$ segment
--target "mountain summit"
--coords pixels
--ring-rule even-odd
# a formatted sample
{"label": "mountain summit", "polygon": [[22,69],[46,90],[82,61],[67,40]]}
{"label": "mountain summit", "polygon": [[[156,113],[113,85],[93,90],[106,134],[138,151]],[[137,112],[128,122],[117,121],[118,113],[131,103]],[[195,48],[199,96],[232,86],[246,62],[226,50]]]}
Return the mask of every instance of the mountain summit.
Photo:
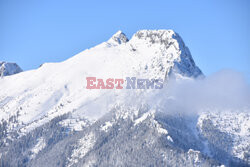
{"label": "mountain summit", "polygon": [[119,30],[118,32],[113,35],[109,41],[109,42],[113,43],[111,42],[116,43],[120,44],[125,43],[129,41],[125,34],[121,31]]}
{"label": "mountain summit", "polygon": [[[179,35],[172,30],[140,30],[134,34],[130,40],[126,36],[123,32],[119,31],[112,36],[110,40],[107,41],[107,46],[114,45],[112,49],[119,50],[125,50],[122,54],[127,53],[129,58],[129,55],[135,55],[130,57],[137,60],[135,66],[142,68],[137,70],[149,75],[146,77],[151,77],[155,78],[158,77],[165,78],[169,76],[174,76],[181,77],[179,76],[193,77],[195,78],[203,75],[200,69],[196,65],[193,59],[189,50]],[[132,64],[133,60],[128,65]],[[156,75],[152,73],[157,72]]]}
{"label": "mountain summit", "polygon": [[22,70],[16,63],[0,62],[0,77],[11,75],[21,72],[22,72]]}
{"label": "mountain summit", "polygon": [[182,39],[177,33],[172,30],[141,30],[136,33],[132,36],[131,43],[135,43],[135,45],[140,45],[141,42],[143,44],[141,45],[146,45],[146,47],[151,47],[159,49],[156,52],[156,53],[160,51],[161,56],[162,54],[162,59],[166,59],[167,63],[165,64],[169,64],[169,68],[166,70],[168,71],[167,75],[178,74],[180,74],[184,76],[192,77],[196,77],[201,76],[203,75],[200,69],[196,66],[194,61],[189,50],[185,45],[185,44]]}

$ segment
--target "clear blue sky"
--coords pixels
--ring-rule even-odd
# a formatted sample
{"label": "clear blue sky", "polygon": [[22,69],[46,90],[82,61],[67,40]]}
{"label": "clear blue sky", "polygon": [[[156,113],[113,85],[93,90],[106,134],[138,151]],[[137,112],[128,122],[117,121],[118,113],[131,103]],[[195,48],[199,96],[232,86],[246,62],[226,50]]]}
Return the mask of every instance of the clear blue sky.
{"label": "clear blue sky", "polygon": [[97,0],[86,1],[82,0],[0,0],[0,60],[13,62],[17,62],[24,70],[34,69],[44,62],[60,62],[86,49],[94,46],[110,38],[116,31],[121,30],[130,37],[138,30],[143,29],[172,29],[179,33],[189,48],[196,63],[207,76],[221,69],[227,68],[243,72],[250,82],[250,0],[209,0],[205,1],[197,0],[190,1],[186,0],[154,0],[150,1],[142,0],[128,0],[124,1],[112,0],[107,1]]}

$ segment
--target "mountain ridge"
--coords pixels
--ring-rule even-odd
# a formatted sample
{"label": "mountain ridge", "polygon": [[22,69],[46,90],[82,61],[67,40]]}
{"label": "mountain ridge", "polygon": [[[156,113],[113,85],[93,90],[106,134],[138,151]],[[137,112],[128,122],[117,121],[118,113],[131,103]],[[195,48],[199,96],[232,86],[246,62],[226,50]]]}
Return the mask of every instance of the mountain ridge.
{"label": "mountain ridge", "polygon": [[[237,113],[232,113],[226,118],[216,113],[212,116],[208,113],[192,116],[179,114],[178,110],[183,110],[177,107],[175,112],[168,106],[176,101],[172,96],[168,97],[167,86],[161,90],[114,90],[92,90],[86,89],[86,77],[115,78],[133,77],[150,79],[161,78],[165,80],[167,85],[170,78],[177,81],[198,79],[204,76],[201,71],[196,65],[189,50],[179,35],[172,30],[142,30],[135,33],[130,40],[120,30],[108,40],[92,48],[86,50],[60,63],[45,63],[40,68],[0,79],[0,86],[2,90],[0,94],[0,148],[0,164],[4,166],[39,166],[43,164],[50,166],[132,166],[140,165],[145,166],[187,165],[192,166],[219,166],[223,164],[234,166],[234,164],[249,164],[247,151],[249,138],[246,130],[241,138],[237,138],[238,134],[232,130],[227,131],[226,127],[214,120],[221,120],[224,124],[233,119],[235,127],[240,128],[240,122],[245,122],[247,128],[248,114],[242,116],[241,119],[237,119]],[[243,156],[237,153],[244,152]],[[219,146],[222,142],[224,147]]]}

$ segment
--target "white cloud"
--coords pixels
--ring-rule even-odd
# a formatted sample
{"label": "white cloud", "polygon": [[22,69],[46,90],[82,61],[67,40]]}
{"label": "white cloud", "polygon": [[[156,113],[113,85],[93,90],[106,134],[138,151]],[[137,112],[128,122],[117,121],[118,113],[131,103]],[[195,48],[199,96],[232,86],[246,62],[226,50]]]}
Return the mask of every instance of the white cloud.
{"label": "white cloud", "polygon": [[167,109],[182,112],[196,112],[201,109],[205,109],[207,108],[211,109],[236,110],[242,110],[250,108],[250,87],[249,85],[241,74],[237,72],[229,70],[224,70],[216,73],[203,79],[193,80],[182,80],[180,81],[170,80],[167,86],[161,91],[160,91],[153,96],[148,98],[149,101],[152,100],[151,105],[157,104]]}

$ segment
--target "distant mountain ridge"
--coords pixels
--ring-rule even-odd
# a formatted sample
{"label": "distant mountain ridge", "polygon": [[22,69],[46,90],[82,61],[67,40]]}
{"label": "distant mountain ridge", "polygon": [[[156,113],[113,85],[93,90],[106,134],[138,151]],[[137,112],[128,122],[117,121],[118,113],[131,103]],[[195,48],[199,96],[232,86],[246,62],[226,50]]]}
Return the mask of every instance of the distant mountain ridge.
{"label": "distant mountain ridge", "polygon": [[23,71],[16,63],[4,62],[0,61],[0,77],[11,75],[16,74]]}

